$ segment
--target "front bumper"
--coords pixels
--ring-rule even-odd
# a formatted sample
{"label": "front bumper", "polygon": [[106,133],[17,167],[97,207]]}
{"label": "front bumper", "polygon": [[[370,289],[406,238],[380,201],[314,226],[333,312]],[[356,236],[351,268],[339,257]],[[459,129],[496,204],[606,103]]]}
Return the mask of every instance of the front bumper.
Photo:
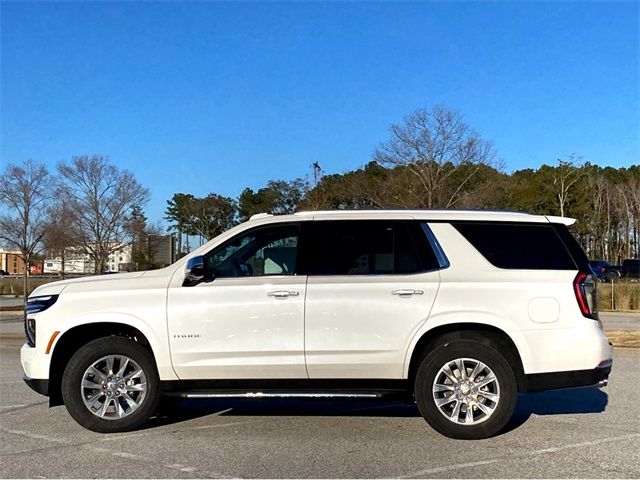
{"label": "front bumper", "polygon": [[23,380],[31,389],[40,394],[45,396],[49,395],[49,379],[36,379],[30,378],[23,374]]}

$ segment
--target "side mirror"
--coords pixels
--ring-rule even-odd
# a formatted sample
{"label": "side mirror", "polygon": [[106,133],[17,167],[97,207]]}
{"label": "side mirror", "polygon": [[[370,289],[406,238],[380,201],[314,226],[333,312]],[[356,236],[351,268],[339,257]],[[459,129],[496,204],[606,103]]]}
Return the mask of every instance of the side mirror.
{"label": "side mirror", "polygon": [[203,256],[196,256],[189,259],[186,266],[185,271],[185,278],[183,282],[183,286],[194,286],[201,282],[204,278],[205,274],[205,260]]}

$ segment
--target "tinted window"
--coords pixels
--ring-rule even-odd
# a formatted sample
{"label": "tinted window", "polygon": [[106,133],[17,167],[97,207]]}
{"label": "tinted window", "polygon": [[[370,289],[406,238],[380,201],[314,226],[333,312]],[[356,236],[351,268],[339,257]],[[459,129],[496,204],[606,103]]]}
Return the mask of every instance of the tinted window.
{"label": "tinted window", "polygon": [[206,255],[206,270],[216,277],[234,277],[280,275],[291,275],[295,274],[299,225],[279,225],[255,229],[243,234],[238,235]]}
{"label": "tinted window", "polygon": [[406,222],[396,221],[315,221],[304,224],[305,232],[305,271],[312,275],[360,275],[405,274],[423,271],[427,269],[422,257],[417,250],[413,232]]}
{"label": "tinted window", "polygon": [[508,269],[535,269],[576,270],[577,266],[552,224],[495,223],[453,222],[454,227],[491,263],[496,267]]}

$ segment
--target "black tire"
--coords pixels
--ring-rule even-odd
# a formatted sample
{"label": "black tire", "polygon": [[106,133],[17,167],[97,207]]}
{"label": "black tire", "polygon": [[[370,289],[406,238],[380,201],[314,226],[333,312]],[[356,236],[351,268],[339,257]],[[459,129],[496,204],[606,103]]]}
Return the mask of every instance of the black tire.
{"label": "black tire", "polygon": [[[159,379],[152,353],[141,344],[123,337],[111,336],[94,340],[81,347],[73,356],[67,365],[63,375],[61,387],[64,404],[72,418],[83,427],[96,432],[104,433],[123,432],[133,430],[142,424],[156,412],[160,400]],[[85,405],[82,396],[81,387],[84,373],[95,362],[108,355],[123,355],[136,362],[143,371],[146,378],[146,393],[138,408],[122,418],[118,419],[104,419],[91,412]]]}
{"label": "black tire", "polygon": [[[418,368],[415,379],[414,392],[419,411],[432,428],[447,437],[457,439],[479,439],[491,437],[503,429],[513,414],[517,400],[517,382],[512,368],[507,360],[501,355],[497,349],[481,341],[456,339],[449,341],[444,340],[425,356]],[[433,392],[433,386],[439,371],[446,363],[459,358],[468,358],[478,360],[491,369],[496,376],[499,387],[500,397],[494,410],[485,420],[475,424],[466,425],[454,422],[446,417],[436,405]]]}

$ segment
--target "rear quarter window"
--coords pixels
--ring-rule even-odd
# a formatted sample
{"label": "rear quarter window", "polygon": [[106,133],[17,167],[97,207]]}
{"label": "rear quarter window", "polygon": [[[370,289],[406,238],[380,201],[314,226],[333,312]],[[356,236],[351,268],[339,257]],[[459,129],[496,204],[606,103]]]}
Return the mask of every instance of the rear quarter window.
{"label": "rear quarter window", "polygon": [[455,222],[451,224],[491,263],[498,268],[509,269],[554,270],[577,270],[578,266],[558,233],[552,224],[493,223],[489,222]]}

